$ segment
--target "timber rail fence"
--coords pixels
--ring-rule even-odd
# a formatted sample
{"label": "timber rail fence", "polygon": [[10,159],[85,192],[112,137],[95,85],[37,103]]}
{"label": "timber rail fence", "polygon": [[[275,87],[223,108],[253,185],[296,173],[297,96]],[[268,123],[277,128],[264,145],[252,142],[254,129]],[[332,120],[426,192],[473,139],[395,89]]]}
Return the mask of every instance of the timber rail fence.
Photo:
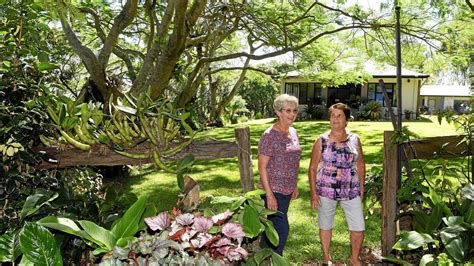
{"label": "timber rail fence", "polygon": [[[199,160],[203,160],[238,157],[241,184],[244,192],[254,190],[252,156],[250,145],[250,132],[249,127],[235,128],[236,141],[210,140],[199,140],[193,141],[190,145],[174,156],[170,159],[178,160],[189,154],[193,154],[195,159]],[[42,147],[35,149],[37,152],[46,153],[48,157],[55,158],[51,161],[44,161],[34,167],[46,169],[55,168],[62,168],[76,166],[106,166],[129,165],[136,165],[153,163],[152,157],[145,159],[135,159],[120,155],[105,145],[97,144],[90,149],[86,151],[78,149],[68,145],[63,147],[56,146],[50,147]],[[127,150],[127,152],[134,153],[143,153],[147,151],[151,148],[150,144],[145,142]]]}

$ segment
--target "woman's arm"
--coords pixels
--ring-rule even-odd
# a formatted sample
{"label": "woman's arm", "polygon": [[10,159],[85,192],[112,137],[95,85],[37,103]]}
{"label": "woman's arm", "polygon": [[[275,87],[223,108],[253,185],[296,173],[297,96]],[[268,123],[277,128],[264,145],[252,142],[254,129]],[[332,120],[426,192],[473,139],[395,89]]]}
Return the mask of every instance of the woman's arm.
{"label": "woman's arm", "polygon": [[360,188],[361,198],[363,198],[364,194],[365,179],[366,171],[366,167],[361,143],[359,137],[358,139],[358,148],[357,146],[358,152],[358,158],[356,162],[356,169],[359,179],[360,184]]}
{"label": "woman's arm", "polygon": [[265,155],[260,154],[259,156],[258,154],[258,166],[261,182],[266,193],[267,203],[267,208],[273,210],[277,210],[278,207],[277,202],[273,193],[270,186],[269,181],[267,169],[267,166],[270,159],[270,157]]}
{"label": "woman's arm", "polygon": [[310,165],[309,166],[308,173],[311,195],[311,201],[312,209],[316,211],[318,204],[319,206],[319,197],[317,193],[316,186],[316,174],[317,170],[321,157],[321,150],[322,146],[320,137],[315,142],[312,149]]}

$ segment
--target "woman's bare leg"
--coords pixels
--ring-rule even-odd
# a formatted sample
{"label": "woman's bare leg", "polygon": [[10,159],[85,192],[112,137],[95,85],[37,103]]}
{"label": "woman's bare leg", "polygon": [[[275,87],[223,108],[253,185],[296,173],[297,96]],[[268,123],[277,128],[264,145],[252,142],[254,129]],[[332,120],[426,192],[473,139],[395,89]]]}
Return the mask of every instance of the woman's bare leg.
{"label": "woman's bare leg", "polygon": [[351,249],[352,252],[350,261],[352,265],[362,265],[362,263],[360,259],[360,254],[362,245],[364,238],[364,231],[350,231],[350,235]]}
{"label": "woman's bare leg", "polygon": [[330,253],[330,245],[332,237],[332,230],[324,230],[320,229],[319,231],[323,254],[323,262],[326,263],[332,259]]}

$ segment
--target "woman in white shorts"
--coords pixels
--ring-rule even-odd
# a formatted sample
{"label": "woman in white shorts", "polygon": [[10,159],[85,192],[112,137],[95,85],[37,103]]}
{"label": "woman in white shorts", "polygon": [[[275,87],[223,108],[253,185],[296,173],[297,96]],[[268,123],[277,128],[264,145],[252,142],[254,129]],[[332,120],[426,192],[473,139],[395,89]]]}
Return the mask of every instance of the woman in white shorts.
{"label": "woman in white shorts", "polygon": [[346,104],[336,103],[329,108],[331,130],[323,134],[318,138],[313,146],[310,165],[308,173],[311,192],[311,204],[313,209],[318,211],[319,232],[322,246],[324,264],[331,264],[330,246],[336,206],[339,201],[343,208],[350,232],[350,239],[352,251],[350,261],[352,265],[361,265],[360,252],[364,237],[365,225],[363,213],[362,199],[364,192],[365,170],[365,163],[359,137],[355,134],[345,129],[350,118],[350,109]]}

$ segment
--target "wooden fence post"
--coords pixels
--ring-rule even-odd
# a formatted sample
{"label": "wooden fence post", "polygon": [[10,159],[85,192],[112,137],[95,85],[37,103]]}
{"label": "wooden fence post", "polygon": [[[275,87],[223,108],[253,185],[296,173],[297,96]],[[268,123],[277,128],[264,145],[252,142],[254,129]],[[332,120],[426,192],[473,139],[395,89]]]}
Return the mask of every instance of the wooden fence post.
{"label": "wooden fence post", "polygon": [[381,237],[382,245],[382,255],[385,256],[389,255],[395,242],[395,240],[397,229],[396,217],[397,213],[397,201],[396,197],[397,193],[397,151],[396,146],[391,146],[390,141],[391,136],[394,132],[390,131],[384,131],[384,142],[383,173],[383,185],[382,208],[382,226],[381,230],[382,238]]}
{"label": "wooden fence post", "polygon": [[253,190],[254,190],[253,170],[252,155],[250,143],[250,132],[249,127],[243,127],[241,128],[235,128],[235,136],[237,141],[238,147],[238,157],[241,183],[243,188],[243,192],[247,192]]}

